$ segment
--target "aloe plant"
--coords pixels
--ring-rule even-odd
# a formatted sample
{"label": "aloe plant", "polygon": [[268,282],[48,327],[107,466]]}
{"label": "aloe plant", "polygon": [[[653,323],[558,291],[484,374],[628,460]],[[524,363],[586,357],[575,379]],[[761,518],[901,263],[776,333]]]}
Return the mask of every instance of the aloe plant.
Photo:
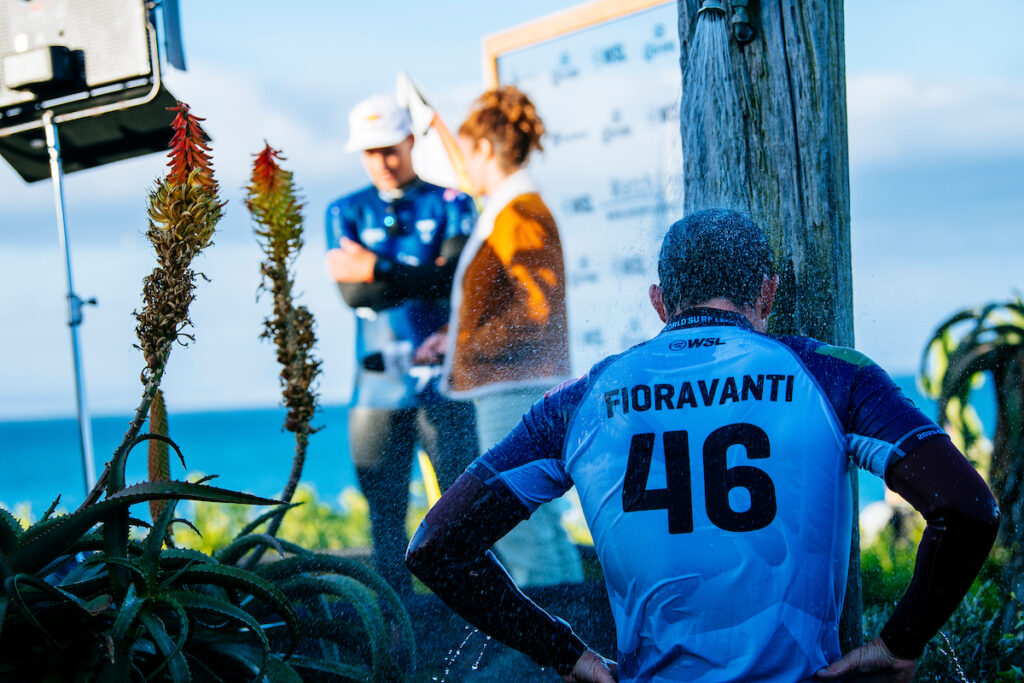
{"label": "aloe plant", "polygon": [[[302,203],[298,199],[292,172],[283,169],[278,162],[283,159],[280,152],[266,143],[264,149],[255,156],[246,202],[255,225],[254,232],[266,258],[261,265],[261,289],[270,291],[273,297],[273,313],[264,320],[263,338],[272,340],[277,348],[277,359],[282,368],[280,374],[284,405],[288,409],[283,427],[295,435],[295,448],[290,476],[281,497],[284,502],[291,502],[303,469],[309,436],[314,430],[310,424],[318,403],[312,384],[320,372],[320,361],[313,356],[312,350],[316,342],[314,315],[305,307],[294,302],[292,266],[303,245]],[[267,532],[273,536],[278,530],[282,517],[276,516]]]}
{"label": "aloe plant", "polygon": [[[179,682],[211,674],[232,680],[240,670],[255,674],[282,667],[289,650],[272,651],[266,631],[270,623],[255,616],[252,602],[295,638],[299,627],[293,606],[283,593],[258,575],[220,564],[206,555],[162,547],[178,500],[184,499],[228,503],[269,505],[278,501],[209,486],[205,482],[151,481],[130,485],[125,482],[125,461],[138,444],[155,441],[169,445],[185,463],[179,448],[162,434],[139,434],[160,383],[172,345],[184,339],[195,286],[192,259],[210,244],[222,207],[199,120],[180,102],[176,111],[168,174],[150,195],[148,237],[154,246],[159,264],[143,282],[143,309],[137,313],[137,333],[145,361],[142,398],[122,441],[107,464],[99,482],[74,514],[53,515],[60,496],[38,522],[24,529],[7,511],[0,511],[0,629],[0,675],[6,680],[125,680],[163,676]],[[130,528],[144,524],[129,517],[130,506],[149,501],[166,501],[144,542],[130,540]],[[238,643],[248,643],[252,655],[243,661],[224,651]]]}
{"label": "aloe plant", "polygon": [[[1003,571],[1005,587],[1024,597],[1024,302],[1019,296],[1013,300],[965,309],[955,314],[940,325],[925,348],[919,377],[923,390],[939,402],[939,421],[986,473],[1001,510],[1000,545],[1005,549],[1006,561]],[[985,375],[994,383],[997,409],[990,454],[985,446],[984,428],[972,404],[972,390]]]}

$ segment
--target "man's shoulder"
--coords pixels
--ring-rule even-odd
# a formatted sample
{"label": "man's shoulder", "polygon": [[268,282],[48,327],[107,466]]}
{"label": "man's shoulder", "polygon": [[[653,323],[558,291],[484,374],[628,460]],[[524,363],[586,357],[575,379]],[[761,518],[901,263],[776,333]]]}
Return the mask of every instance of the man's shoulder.
{"label": "man's shoulder", "polygon": [[794,335],[765,335],[788,347],[799,357],[806,362],[823,362],[841,366],[853,371],[876,365],[870,358],[863,353],[851,347],[829,344],[813,338]]}
{"label": "man's shoulder", "polygon": [[351,207],[362,206],[367,204],[381,201],[375,187],[371,184],[348,194],[340,196],[328,205],[328,211],[344,211]]}
{"label": "man's shoulder", "polygon": [[418,197],[428,197],[443,204],[452,204],[460,207],[467,208],[474,206],[472,198],[465,193],[457,189],[440,186],[421,180],[417,184],[415,190]]}

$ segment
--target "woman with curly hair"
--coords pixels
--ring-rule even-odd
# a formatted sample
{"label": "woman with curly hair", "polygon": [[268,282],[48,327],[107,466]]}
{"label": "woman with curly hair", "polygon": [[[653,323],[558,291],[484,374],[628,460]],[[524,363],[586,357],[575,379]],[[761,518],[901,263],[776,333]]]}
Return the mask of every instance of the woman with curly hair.
{"label": "woman with curly hair", "polygon": [[[484,92],[474,103],[458,134],[468,177],[486,201],[477,224],[461,254],[453,285],[451,317],[447,336],[439,335],[427,340],[417,353],[417,362],[436,362],[444,355],[443,390],[452,398],[472,398],[476,405],[480,447],[486,450],[502,439],[547,389],[570,377],[564,261],[557,225],[525,168],[533,150],[541,151],[544,126],[530,98],[513,85]],[[560,524],[560,508],[547,503],[494,546],[507,570],[519,585],[546,585],[583,580],[580,557]]]}

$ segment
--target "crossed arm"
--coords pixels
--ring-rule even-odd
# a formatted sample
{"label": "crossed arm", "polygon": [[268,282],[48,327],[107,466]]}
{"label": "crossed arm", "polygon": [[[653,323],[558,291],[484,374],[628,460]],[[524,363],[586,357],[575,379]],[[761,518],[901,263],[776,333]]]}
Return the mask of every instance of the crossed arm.
{"label": "crossed arm", "polygon": [[348,238],[341,238],[338,248],[327,250],[326,265],[331,278],[338,282],[341,293],[346,303],[353,308],[367,307],[377,311],[392,307],[410,299],[445,299],[449,294],[459,255],[468,238],[462,235],[448,238],[442,245],[440,254],[436,262],[413,266],[383,257]]}

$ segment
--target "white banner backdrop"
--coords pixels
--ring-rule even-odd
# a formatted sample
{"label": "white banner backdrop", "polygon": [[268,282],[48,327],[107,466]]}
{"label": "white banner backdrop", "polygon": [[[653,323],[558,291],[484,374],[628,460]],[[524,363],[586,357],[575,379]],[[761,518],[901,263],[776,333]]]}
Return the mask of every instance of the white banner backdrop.
{"label": "white banner backdrop", "polygon": [[656,334],[662,325],[648,302],[648,285],[657,281],[656,266],[658,245],[668,226],[682,215],[682,159],[678,116],[681,88],[676,3],[670,2],[496,56],[499,82],[516,85],[533,99],[549,133],[544,139],[545,151],[531,160],[530,170],[556,219],[562,237],[569,283],[568,306],[574,371],[581,372],[606,355],[621,351]]}

